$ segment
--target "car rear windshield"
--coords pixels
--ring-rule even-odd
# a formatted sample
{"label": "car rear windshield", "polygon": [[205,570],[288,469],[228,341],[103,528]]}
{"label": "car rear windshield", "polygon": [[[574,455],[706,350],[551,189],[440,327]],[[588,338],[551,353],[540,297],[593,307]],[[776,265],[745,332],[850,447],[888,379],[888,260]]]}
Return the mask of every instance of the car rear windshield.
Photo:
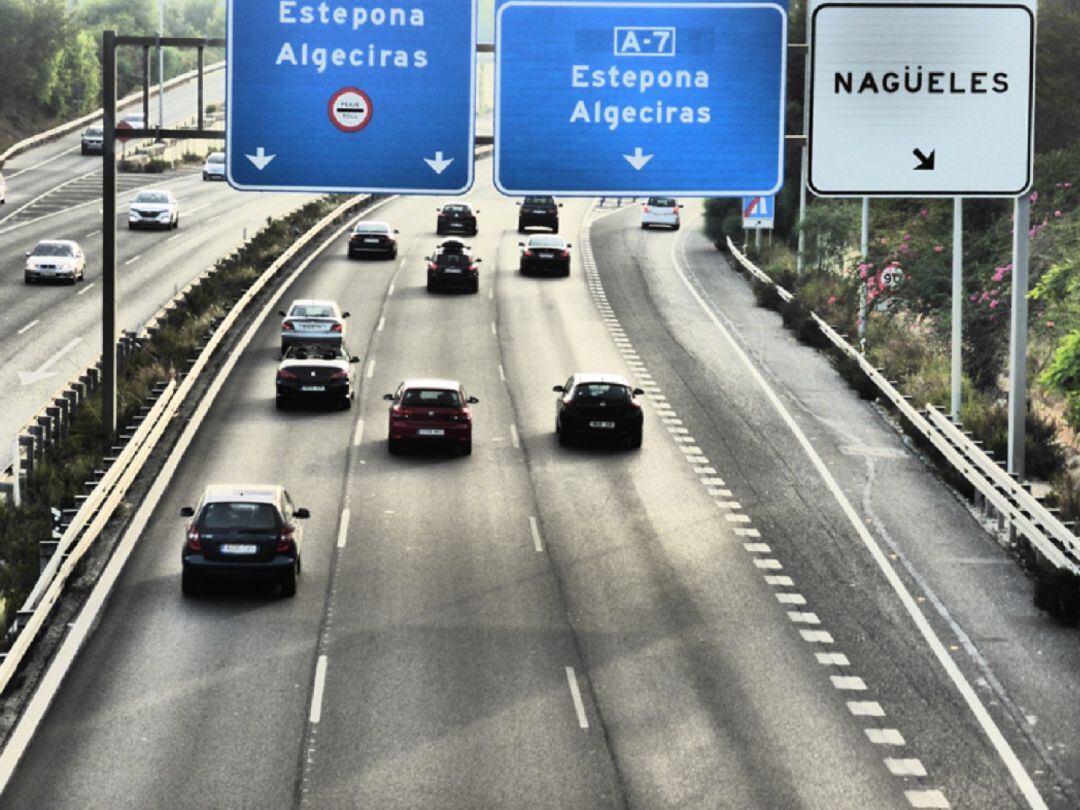
{"label": "car rear windshield", "polygon": [[524,202],[525,205],[536,206],[554,206],[554,201],[551,196],[526,196]]}
{"label": "car rear windshield", "polygon": [[149,191],[139,192],[135,199],[135,202],[142,203],[164,203],[168,202],[168,195],[164,192]]}
{"label": "car rear windshield", "polygon": [[385,234],[389,232],[389,226],[382,223],[360,223],[355,226],[354,233]]}
{"label": "car rear windshield", "polygon": [[87,136],[95,137],[96,136],[101,136],[103,133],[102,129],[96,128],[89,128],[83,133]]}
{"label": "car rear windshield", "polygon": [[586,383],[577,385],[574,390],[572,399],[580,401],[593,401],[626,402],[631,399],[630,389],[620,384],[596,383]]}
{"label": "car rear windshield", "polygon": [[447,213],[464,213],[470,210],[468,206],[461,204],[448,204],[443,207],[443,211]]}
{"label": "car rear windshield", "polygon": [[529,242],[529,246],[535,248],[556,248],[560,249],[565,247],[565,241],[558,237],[548,236],[539,236],[530,238]]}
{"label": "car rear windshield", "polygon": [[675,207],[677,204],[675,199],[663,197],[653,197],[648,200],[648,205],[658,207]]}
{"label": "car rear windshield", "polygon": [[207,162],[212,163],[225,163],[225,157],[224,153],[211,153],[207,159]]}
{"label": "car rear windshield", "polygon": [[70,245],[55,243],[39,243],[31,253],[35,256],[50,256],[69,257],[73,255],[73,251]]}
{"label": "car rear windshield", "polygon": [[229,530],[246,531],[274,531],[278,528],[277,511],[273,505],[266,503],[238,502],[215,502],[204,505],[199,519],[198,528],[208,531],[225,531]]}
{"label": "car rear windshield", "polygon": [[448,407],[460,407],[461,401],[458,391],[445,389],[407,389],[402,396],[402,404],[409,406]]}
{"label": "car rear windshield", "polygon": [[313,359],[330,360],[340,360],[346,357],[344,351],[340,348],[314,344],[303,344],[289,347],[284,354],[284,359],[297,360]]}
{"label": "car rear windshield", "polygon": [[334,317],[333,313],[329,307],[322,305],[294,305],[289,313],[289,317]]}
{"label": "car rear windshield", "polygon": [[468,255],[460,253],[440,253],[436,258],[436,264],[440,267],[452,267],[456,268],[467,267],[471,261]]}

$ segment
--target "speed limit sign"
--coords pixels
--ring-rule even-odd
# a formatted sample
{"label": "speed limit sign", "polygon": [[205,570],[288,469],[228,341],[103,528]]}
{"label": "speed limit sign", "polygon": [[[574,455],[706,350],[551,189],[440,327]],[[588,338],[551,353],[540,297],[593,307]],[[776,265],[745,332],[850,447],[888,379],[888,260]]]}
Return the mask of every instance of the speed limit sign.
{"label": "speed limit sign", "polygon": [[879,288],[892,290],[897,288],[903,281],[905,276],[902,270],[896,266],[888,266],[880,270],[877,275],[877,280]]}
{"label": "speed limit sign", "polygon": [[331,122],[340,130],[351,133],[360,131],[370,122],[373,111],[371,99],[364,91],[354,87],[346,87],[335,92],[331,98],[327,109]]}

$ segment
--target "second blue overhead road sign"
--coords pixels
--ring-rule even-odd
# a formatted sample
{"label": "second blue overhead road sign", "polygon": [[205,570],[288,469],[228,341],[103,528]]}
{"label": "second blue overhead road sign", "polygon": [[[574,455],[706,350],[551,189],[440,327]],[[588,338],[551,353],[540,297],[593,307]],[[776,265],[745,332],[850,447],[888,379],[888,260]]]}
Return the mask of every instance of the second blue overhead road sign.
{"label": "second blue overhead road sign", "polygon": [[496,53],[495,183],[504,194],[623,194],[669,193],[678,195],[745,196],[776,193],[782,182],[787,14],[778,3],[648,2],[561,2],[557,0],[508,0],[497,10]]}
{"label": "second blue overhead road sign", "polygon": [[454,194],[468,191],[473,180],[476,13],[475,0],[418,0],[381,2],[298,0],[229,0],[227,38],[227,178],[234,187],[246,190],[356,191]]}

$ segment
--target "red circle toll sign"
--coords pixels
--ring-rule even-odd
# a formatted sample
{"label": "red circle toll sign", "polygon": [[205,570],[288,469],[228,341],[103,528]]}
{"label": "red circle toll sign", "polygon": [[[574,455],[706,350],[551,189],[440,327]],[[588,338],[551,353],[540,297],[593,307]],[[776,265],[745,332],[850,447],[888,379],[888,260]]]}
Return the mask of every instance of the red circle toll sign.
{"label": "red circle toll sign", "polygon": [[353,133],[362,130],[371,120],[373,112],[373,107],[370,97],[364,91],[354,87],[347,87],[339,90],[333,94],[328,105],[328,114],[331,121],[337,128],[345,132]]}

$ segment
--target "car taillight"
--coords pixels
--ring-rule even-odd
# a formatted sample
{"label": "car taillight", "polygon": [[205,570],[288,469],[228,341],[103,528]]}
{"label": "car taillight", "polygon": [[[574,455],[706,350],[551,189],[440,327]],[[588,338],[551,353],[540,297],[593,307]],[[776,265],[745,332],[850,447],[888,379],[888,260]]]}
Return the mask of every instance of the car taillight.
{"label": "car taillight", "polygon": [[197,529],[189,526],[187,533],[187,541],[186,545],[189,551],[200,552],[202,551],[200,534]]}
{"label": "car taillight", "polygon": [[527,248],[523,251],[523,255],[527,257],[531,257],[534,255],[532,250]]}
{"label": "car taillight", "polygon": [[564,249],[561,254],[563,258],[567,258],[571,255],[570,254],[569,250]]}
{"label": "car taillight", "polygon": [[438,266],[434,263],[429,263],[428,266],[428,270],[431,271],[436,271]]}
{"label": "car taillight", "polygon": [[282,331],[294,331],[295,327],[290,321],[283,321],[282,326]]}
{"label": "car taillight", "polygon": [[331,373],[328,379],[331,381],[335,381],[347,379],[349,373],[345,371],[336,371]]}
{"label": "car taillight", "polygon": [[644,205],[646,206],[643,206],[643,213],[648,213],[650,212],[650,208],[648,205]]}
{"label": "car taillight", "polygon": [[471,272],[476,272],[478,267],[474,264],[470,264],[468,267],[468,271]]}
{"label": "car taillight", "polygon": [[445,218],[446,216],[447,215],[443,212],[439,212],[438,214],[438,218]]}
{"label": "car taillight", "polygon": [[283,527],[278,539],[275,551],[278,553],[289,553],[295,550],[295,545],[294,528],[291,524]]}
{"label": "car taillight", "polygon": [[331,332],[341,333],[343,330],[343,324],[339,322],[340,323],[334,323],[331,328]]}
{"label": "car taillight", "polygon": [[289,380],[293,380],[300,379],[298,375],[292,372],[285,369],[279,369],[276,376],[280,379]]}

